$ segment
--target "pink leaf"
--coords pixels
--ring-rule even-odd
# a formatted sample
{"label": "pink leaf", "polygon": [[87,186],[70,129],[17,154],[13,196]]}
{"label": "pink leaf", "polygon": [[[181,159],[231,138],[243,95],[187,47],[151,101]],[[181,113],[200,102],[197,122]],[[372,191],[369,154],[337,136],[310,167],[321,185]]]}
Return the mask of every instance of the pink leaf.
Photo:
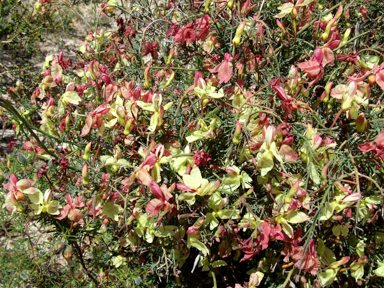
{"label": "pink leaf", "polygon": [[318,64],[320,64],[324,61],[323,60],[324,55],[322,50],[320,49],[322,48],[317,48],[314,52],[313,57],[312,55],[311,60],[313,60],[317,61]]}
{"label": "pink leaf", "polygon": [[68,215],[68,219],[75,222],[79,222],[83,217],[83,213],[78,209],[71,209]]}
{"label": "pink leaf", "polygon": [[18,180],[15,174],[11,174],[10,179],[11,184],[14,186],[16,186],[16,185],[18,181]]}
{"label": "pink leaf", "polygon": [[277,86],[273,86],[272,88],[276,93],[279,98],[284,102],[287,102],[288,100],[285,90],[281,87]]}
{"label": "pink leaf", "polygon": [[151,217],[154,216],[158,214],[163,204],[163,202],[161,200],[157,199],[153,199],[147,204],[146,211],[148,213],[152,213],[147,217]]}
{"label": "pink leaf", "polygon": [[[302,63],[298,63],[297,66],[302,70],[306,72],[308,77],[313,78],[317,77],[321,70],[321,65],[318,61],[312,60],[307,61]],[[322,61],[322,58],[321,59]]]}
{"label": "pink leaf", "polygon": [[151,175],[144,169],[140,169],[137,174],[137,176],[142,183],[144,185],[150,187],[150,186],[153,181],[153,179]]}
{"label": "pink leaf", "polygon": [[233,67],[232,63],[228,61],[224,61],[218,70],[218,77],[219,83],[223,83],[221,82],[227,83],[232,77],[233,71]]}
{"label": "pink leaf", "polygon": [[384,92],[384,70],[379,71],[376,75],[376,82]]}
{"label": "pink leaf", "polygon": [[194,191],[183,183],[179,183],[181,184],[177,184],[177,189],[181,191],[193,192]]}
{"label": "pink leaf", "polygon": [[60,212],[59,216],[55,217],[55,219],[60,220],[64,219],[67,215],[70,208],[70,206],[69,205],[65,205],[63,208],[63,209],[60,210]]}
{"label": "pink leaf", "polygon": [[339,85],[338,85],[334,88],[331,90],[331,97],[335,98],[336,99],[342,99],[343,94],[346,88],[346,85],[341,84]]}
{"label": "pink leaf", "polygon": [[279,152],[281,152],[280,153],[286,161],[293,161],[293,162],[298,160],[298,155],[290,146],[286,145],[282,145]]}
{"label": "pink leaf", "polygon": [[321,64],[324,67],[328,64],[333,67],[335,59],[333,51],[329,48],[325,47],[326,48],[323,48],[324,57]]}
{"label": "pink leaf", "polygon": [[162,202],[164,198],[163,193],[160,188],[160,187],[156,182],[152,182],[150,185],[150,189],[153,194],[156,198],[162,200]]}
{"label": "pink leaf", "polygon": [[92,127],[92,118],[91,114],[89,115],[88,116],[86,122],[82,130],[82,132],[80,136],[83,137],[87,135],[90,131]]}

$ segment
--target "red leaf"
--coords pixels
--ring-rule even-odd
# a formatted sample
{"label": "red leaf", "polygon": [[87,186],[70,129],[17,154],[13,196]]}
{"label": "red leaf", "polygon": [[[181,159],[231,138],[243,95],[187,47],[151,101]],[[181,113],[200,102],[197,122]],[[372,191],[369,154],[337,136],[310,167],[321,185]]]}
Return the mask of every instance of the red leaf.
{"label": "red leaf", "polygon": [[163,205],[163,202],[161,200],[157,199],[153,199],[147,204],[146,211],[148,213],[152,213],[148,216],[150,217],[154,216],[158,214],[160,210]]}
{"label": "red leaf", "polygon": [[328,63],[331,66],[335,65],[334,64],[335,59],[333,51],[330,48],[326,47],[322,49],[324,50],[323,51],[324,57],[321,64],[324,68]]}
{"label": "red leaf", "polygon": [[150,189],[154,196],[158,199],[163,201],[164,200],[164,196],[162,191],[161,191],[160,187],[156,182],[152,182],[150,185]]}
{"label": "red leaf", "polygon": [[302,63],[298,63],[297,66],[302,70],[306,72],[308,77],[312,78],[316,78],[320,72],[321,70],[321,64],[317,63],[319,62],[314,60],[310,60]]}
{"label": "red leaf", "polygon": [[376,75],[376,82],[384,92],[384,70],[379,71]]}
{"label": "red leaf", "polygon": [[218,77],[219,83],[223,83],[222,82],[226,83],[232,78],[233,70],[233,66],[231,62],[227,61],[224,61],[218,70]]}

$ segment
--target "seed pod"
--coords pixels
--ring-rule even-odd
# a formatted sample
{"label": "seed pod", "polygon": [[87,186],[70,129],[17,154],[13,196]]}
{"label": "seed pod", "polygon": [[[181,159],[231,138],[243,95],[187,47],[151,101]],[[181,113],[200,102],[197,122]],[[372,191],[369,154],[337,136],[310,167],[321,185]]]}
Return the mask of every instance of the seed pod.
{"label": "seed pod", "polygon": [[234,5],[234,0],[229,0],[227,5],[230,10],[232,10]]}
{"label": "seed pod", "polygon": [[236,145],[238,144],[240,139],[241,131],[242,130],[240,122],[238,122],[237,121],[236,126],[235,132],[233,137],[232,142]]}
{"label": "seed pod", "polygon": [[130,130],[133,119],[130,118],[126,123],[124,131],[124,135],[126,136],[130,134]]}
{"label": "seed pod", "polygon": [[328,166],[326,166],[322,169],[321,176],[321,184],[322,186],[326,186],[327,182],[327,174]]}
{"label": "seed pod", "polygon": [[171,64],[171,61],[173,57],[175,54],[175,50],[176,49],[172,48],[168,57],[166,64],[169,65]]}
{"label": "seed pod", "polygon": [[212,0],[206,0],[205,4],[205,8],[204,13],[207,13],[205,14],[209,13],[209,8],[211,1]]}
{"label": "seed pod", "polygon": [[357,132],[359,132],[360,133],[365,131],[368,123],[367,119],[365,117],[364,113],[362,113],[357,117],[356,122],[356,126]]}
{"label": "seed pod", "polygon": [[236,31],[235,36],[232,41],[232,42],[234,46],[238,46],[240,43],[242,34],[244,30],[246,23],[246,21],[242,21],[238,27]]}
{"label": "seed pod", "polygon": [[82,171],[83,181],[83,185],[86,186],[89,184],[89,178],[88,169],[88,165],[86,164],[84,164]]}
{"label": "seed pod", "polygon": [[325,87],[326,96],[325,97],[323,100],[324,103],[327,103],[329,101],[330,91],[333,84],[333,82],[328,82]]}
{"label": "seed pod", "polygon": [[340,42],[340,46],[341,46],[345,45],[348,41],[351,31],[351,28],[348,28],[345,32],[343,36],[343,39],[341,43]]}
{"label": "seed pod", "polygon": [[84,154],[82,158],[87,161],[89,160],[90,156],[90,154],[92,142],[89,142],[86,146],[84,152]]}
{"label": "seed pod", "polygon": [[292,186],[290,190],[287,194],[284,199],[285,203],[291,203],[293,198],[297,192],[299,188],[299,180],[297,180],[293,186]]}
{"label": "seed pod", "polygon": [[322,40],[325,42],[326,42],[329,36],[332,25],[336,22],[337,19],[333,18],[335,19],[330,20],[327,25],[325,31],[321,36]]}
{"label": "seed pod", "polygon": [[70,131],[70,125],[71,121],[69,115],[67,115],[65,121],[66,125],[65,129],[67,132]]}
{"label": "seed pod", "polygon": [[144,76],[144,87],[147,89],[149,89],[150,85],[150,78],[149,80],[150,73],[149,75],[151,67],[149,66],[145,69]]}
{"label": "seed pod", "polygon": [[164,88],[168,87],[171,83],[174,78],[175,74],[175,73],[172,69],[171,75],[167,82],[165,83]]}

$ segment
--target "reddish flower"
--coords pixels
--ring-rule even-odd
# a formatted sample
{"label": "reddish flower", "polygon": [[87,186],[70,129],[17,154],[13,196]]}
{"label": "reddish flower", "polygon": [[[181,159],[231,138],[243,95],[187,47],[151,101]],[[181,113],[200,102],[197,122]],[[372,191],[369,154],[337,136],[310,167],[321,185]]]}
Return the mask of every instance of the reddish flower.
{"label": "reddish flower", "polygon": [[207,154],[204,150],[199,150],[201,151],[195,152],[195,156],[194,154],[193,159],[196,165],[198,166],[203,165],[201,166],[205,166],[209,160],[212,160],[211,156]]}
{"label": "reddish flower", "polygon": [[375,158],[379,157],[379,156],[383,158],[382,154],[384,154],[384,130],[382,130],[378,136],[373,141],[362,144],[358,147],[359,149],[360,150],[365,153],[370,151],[376,154]]}
{"label": "reddish flower", "polygon": [[158,54],[156,50],[154,50],[158,48],[158,46],[159,46],[157,41],[153,41],[152,43],[144,43],[145,49],[141,54],[143,56],[147,56],[145,55],[151,54],[152,58],[155,60],[159,59],[158,58]]}
{"label": "reddish flower", "polygon": [[[319,258],[315,250],[314,240],[310,240],[309,248],[308,246],[306,250],[303,246],[289,246],[289,248],[287,244],[284,250],[283,255],[287,255],[286,256],[283,261],[287,263],[290,257],[294,260],[295,264],[294,266],[298,269],[304,270],[304,273],[310,272],[314,277],[317,273],[317,272],[321,265]],[[305,250],[305,255],[304,253]]]}
{"label": "reddish flower", "polygon": [[318,77],[319,74],[323,74],[324,72],[322,64],[324,56],[324,54],[321,48],[317,48],[314,53],[310,60],[305,62],[299,63],[297,65],[300,69],[306,72],[308,77],[310,78],[314,78]]}
{"label": "reddish flower", "polygon": [[224,61],[222,62],[214,68],[212,69],[207,69],[212,73],[218,73],[218,77],[219,83],[226,83],[232,78],[233,70],[233,65],[231,61],[233,60],[233,58],[229,53],[225,53],[224,57]]}
{"label": "reddish flower", "polygon": [[191,42],[196,42],[194,41],[198,40],[198,36],[195,30],[194,29],[194,23],[192,22],[190,23],[188,23],[186,27],[182,28],[180,28],[175,36],[175,40],[174,42],[175,44],[179,43],[183,44],[187,43],[188,44]]}
{"label": "reddish flower", "polygon": [[171,27],[166,33],[167,36],[175,36],[178,32],[180,28],[179,27],[176,23],[172,23],[171,26]]}
{"label": "reddish flower", "polygon": [[157,215],[161,210],[166,212],[170,211],[173,207],[174,205],[170,204],[169,202],[173,200],[173,197],[170,191],[172,192],[173,191],[175,187],[175,183],[171,185],[172,186],[168,189],[163,183],[161,187],[155,182],[150,183],[150,189],[152,193],[156,198],[151,200],[147,205],[146,210],[147,213],[150,213],[149,217],[151,217]]}
{"label": "reddish flower", "polygon": [[108,104],[107,103],[103,103],[105,104],[100,105],[97,109],[90,114],[88,116],[85,124],[82,130],[82,132],[80,136],[84,136],[88,134],[92,128],[99,128],[102,126],[103,120],[103,115],[108,113],[110,109],[111,108],[106,108],[104,107]]}
{"label": "reddish flower", "polygon": [[73,202],[70,194],[67,194],[66,196],[68,204],[62,208],[59,215],[56,219],[61,220],[67,216],[68,214],[68,219],[77,223],[81,225],[84,225],[83,214],[79,209],[76,209],[76,207],[80,208],[85,206],[85,204],[82,200],[82,196],[76,197]]}

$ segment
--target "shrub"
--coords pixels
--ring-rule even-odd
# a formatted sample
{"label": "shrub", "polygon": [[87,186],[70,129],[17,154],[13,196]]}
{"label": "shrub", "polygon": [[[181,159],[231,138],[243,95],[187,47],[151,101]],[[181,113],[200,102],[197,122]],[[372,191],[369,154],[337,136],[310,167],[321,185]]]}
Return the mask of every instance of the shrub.
{"label": "shrub", "polygon": [[[71,270],[71,278],[92,281],[94,286],[115,285],[133,275],[122,272],[137,267],[151,281],[193,287],[203,286],[226,287],[284,287],[298,282],[307,287],[358,285],[383,286],[383,256],[382,203],[384,128],[382,119],[384,80],[383,38],[380,29],[382,3],[377,1],[342,3],[334,1],[303,1],[283,3],[272,1],[137,2],[112,0],[100,6],[100,15],[116,19],[117,29],[90,31],[78,52],[78,61],[67,60],[63,52],[47,56],[39,78],[33,80],[35,91],[26,97],[23,84],[10,88],[8,93],[14,104],[3,98],[0,102],[6,116],[12,119],[23,143],[23,154],[15,152],[1,170],[8,180],[4,187],[6,209],[24,215],[27,222],[52,227],[49,231],[60,244],[70,269],[80,266],[80,271]],[[34,254],[36,272],[42,271]],[[142,277],[135,274],[137,284],[142,281]]]}

